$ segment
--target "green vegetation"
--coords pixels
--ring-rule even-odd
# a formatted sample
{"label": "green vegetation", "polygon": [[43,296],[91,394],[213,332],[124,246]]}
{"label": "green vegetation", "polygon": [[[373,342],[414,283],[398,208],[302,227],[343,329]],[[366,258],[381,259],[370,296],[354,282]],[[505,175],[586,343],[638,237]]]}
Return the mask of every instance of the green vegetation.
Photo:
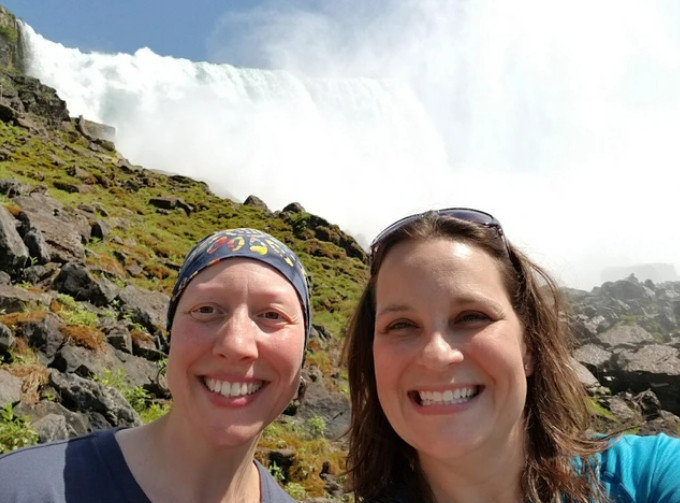
{"label": "green vegetation", "polygon": [[589,398],[587,402],[588,408],[591,413],[598,418],[602,418],[609,421],[614,422],[618,422],[618,418],[609,410],[603,406],[594,398]]}
{"label": "green vegetation", "polygon": [[4,408],[0,409],[0,454],[5,453],[20,448],[36,444],[39,438],[37,433],[32,429],[29,419],[24,416],[16,415],[11,404],[6,404]]}
{"label": "green vegetation", "polygon": [[302,485],[295,482],[290,482],[285,485],[284,488],[293,499],[300,500],[308,496],[307,492]]}
{"label": "green vegetation", "polygon": [[[13,148],[12,161],[0,162],[0,177],[10,177],[31,185],[40,183],[48,187],[48,193],[66,206],[74,207],[80,204],[105,207],[109,216],[100,220],[112,222],[110,234],[105,241],[88,243],[87,265],[110,278],[125,278],[126,283],[151,290],[169,292],[176,276],[174,271],[194,242],[216,229],[247,226],[265,229],[289,245],[300,257],[308,271],[312,285],[312,302],[315,323],[323,325],[334,336],[342,338],[351,307],[358,296],[365,277],[366,265],[358,259],[348,258],[344,250],[334,243],[313,239],[301,239],[295,234],[309,218],[307,213],[294,214],[288,219],[283,215],[272,214],[258,208],[245,206],[213,195],[203,183],[185,179],[180,183],[166,176],[136,168],[129,172],[121,170],[116,166],[120,160],[115,153],[92,154],[85,144],[70,142],[68,149],[33,138],[23,130],[0,122],[0,142]],[[55,167],[53,161],[55,154],[67,165],[75,165],[83,172],[91,173],[103,183],[90,185],[87,192],[71,193],[53,188],[56,181],[79,184],[80,180]],[[161,214],[148,201],[152,198],[171,194],[196,209],[190,216],[179,210]],[[142,275],[131,276],[125,271],[132,266],[140,267]],[[68,131],[60,131],[62,143],[67,144]]]}
{"label": "green vegetation", "polygon": [[112,387],[118,390],[126,400],[138,413],[141,419],[145,424],[155,420],[167,413],[170,407],[170,402],[153,400],[147,391],[141,386],[132,386],[127,383],[125,376],[125,372],[121,369],[114,371],[107,369],[102,374],[95,376],[94,381],[104,386]]}
{"label": "green vegetation", "polygon": [[[291,496],[295,497],[293,491],[304,490],[305,497],[318,497],[324,495],[324,482],[319,476],[324,462],[328,463],[331,473],[338,474],[343,473],[345,456],[344,451],[324,438],[318,435],[321,429],[325,430],[325,421],[319,417],[312,417],[302,426],[289,421],[278,421],[267,426],[262,435],[260,446],[266,449],[291,449],[295,454],[294,464],[290,467],[287,480],[281,480]],[[259,460],[266,466],[268,462],[259,455]],[[273,468],[275,473],[278,468]]]}
{"label": "green vegetation", "polygon": [[52,311],[56,313],[69,325],[78,325],[93,326],[97,324],[98,320],[97,314],[88,310],[82,306],[82,304],[75,300],[69,295],[60,293],[57,296],[56,302],[51,306]]}
{"label": "green vegetation", "polygon": [[326,429],[326,422],[321,416],[315,415],[307,420],[307,424],[310,433],[312,437],[323,437],[325,433]]}
{"label": "green vegetation", "polygon": [[0,25],[0,37],[4,37],[8,41],[11,43],[16,43],[18,39],[18,31],[13,27],[4,25]]}
{"label": "green vegetation", "polygon": [[142,421],[145,424],[149,423],[158,419],[166,414],[170,409],[170,402],[164,402],[152,401],[146,405],[140,410],[136,409],[139,414]]}
{"label": "green vegetation", "polygon": [[279,483],[283,483],[285,479],[285,475],[283,469],[274,462],[271,462],[267,468],[269,472],[275,480]]}
{"label": "green vegetation", "polygon": [[634,326],[639,325],[640,320],[642,317],[641,315],[627,314],[622,314],[620,317],[620,321],[622,325],[627,326]]}

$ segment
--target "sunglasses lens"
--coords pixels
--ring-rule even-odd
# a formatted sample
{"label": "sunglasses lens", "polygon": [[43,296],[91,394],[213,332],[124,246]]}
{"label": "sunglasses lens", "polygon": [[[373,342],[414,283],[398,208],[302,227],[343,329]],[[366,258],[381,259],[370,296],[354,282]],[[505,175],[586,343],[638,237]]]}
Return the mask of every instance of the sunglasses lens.
{"label": "sunglasses lens", "polygon": [[475,223],[486,226],[491,225],[499,225],[492,215],[475,210],[463,209],[446,209],[435,212],[441,216],[448,216],[473,223]]}
{"label": "sunglasses lens", "polygon": [[429,213],[433,213],[439,216],[445,216],[455,218],[483,226],[495,228],[505,243],[507,248],[507,243],[503,235],[500,224],[492,215],[481,211],[467,208],[449,208],[413,215],[403,218],[394,223],[381,232],[373,241],[370,246],[369,257],[369,262],[371,262],[375,253],[384,239],[395,231],[403,226],[421,218]]}

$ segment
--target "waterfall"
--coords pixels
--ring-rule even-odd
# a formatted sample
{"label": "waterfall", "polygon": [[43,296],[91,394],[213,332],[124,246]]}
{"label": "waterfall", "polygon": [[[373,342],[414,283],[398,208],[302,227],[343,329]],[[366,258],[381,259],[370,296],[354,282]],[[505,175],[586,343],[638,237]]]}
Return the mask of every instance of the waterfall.
{"label": "waterfall", "polygon": [[[145,47],[132,54],[85,53],[44,39],[29,26],[23,26],[28,55],[28,72],[56,89],[69,108],[69,113],[116,127],[116,148],[132,161],[143,166],[207,181],[215,193],[242,201],[251,193],[261,197],[273,210],[297,200],[307,209],[346,226],[353,221],[370,221],[372,187],[383,185],[396,198],[429,200],[428,189],[415,187],[409,182],[417,172],[445,171],[446,155],[443,143],[415,94],[402,82],[364,78],[342,79],[301,78],[285,71],[249,69],[160,56]],[[327,205],[340,194],[350,204]]]}
{"label": "waterfall", "polygon": [[[522,0],[505,4],[483,0],[474,4],[433,0],[387,0],[371,8],[378,12],[369,24],[354,26],[359,14],[341,20],[340,4],[326,3],[333,15],[294,13],[268,6],[271,18],[263,19],[263,10],[248,21],[242,11],[234,22],[248,22],[245,44],[268,69],[254,69],[161,56],[144,47],[131,54],[88,53],[47,40],[26,25],[23,31],[30,57],[28,72],[56,89],[73,114],[116,127],[116,148],[133,163],[206,181],[215,193],[241,201],[254,193],[275,210],[293,201],[350,231],[365,244],[379,229],[407,213],[442,206],[475,206],[498,215],[510,239],[557,273],[566,284],[586,289],[598,284],[602,268],[656,262],[680,265],[680,238],[663,226],[661,215],[676,215],[677,190],[668,175],[677,170],[680,145],[680,8],[668,0],[547,2]],[[221,20],[225,33],[236,33],[235,26]],[[279,37],[291,27],[296,27],[295,37]]]}

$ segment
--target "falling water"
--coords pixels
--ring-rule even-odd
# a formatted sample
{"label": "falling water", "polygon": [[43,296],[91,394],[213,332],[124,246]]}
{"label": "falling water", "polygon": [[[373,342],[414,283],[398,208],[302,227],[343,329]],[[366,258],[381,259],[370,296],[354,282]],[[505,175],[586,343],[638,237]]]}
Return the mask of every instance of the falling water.
{"label": "falling water", "polygon": [[[507,3],[385,1],[390,9],[348,37],[343,22],[329,16],[318,26],[309,26],[324,16],[300,18],[289,12],[275,12],[267,22],[309,27],[309,38],[299,31],[292,41],[276,40],[276,50],[268,54],[272,39],[251,48],[270,69],[253,69],[160,56],[145,47],[132,54],[87,53],[49,41],[25,26],[24,34],[30,55],[29,73],[57,89],[72,113],[116,127],[118,149],[134,163],[207,181],[216,193],[241,200],[254,193],[275,210],[294,200],[366,240],[403,213],[435,206],[469,205],[497,213],[511,239],[558,273],[565,283],[586,289],[598,283],[602,268],[649,262],[680,264],[680,238],[668,228],[668,216],[677,214],[677,189],[671,178],[680,160],[680,8],[667,1],[544,2],[529,0]],[[253,39],[263,38],[255,25],[249,27]],[[223,18],[223,29],[234,28]]]}

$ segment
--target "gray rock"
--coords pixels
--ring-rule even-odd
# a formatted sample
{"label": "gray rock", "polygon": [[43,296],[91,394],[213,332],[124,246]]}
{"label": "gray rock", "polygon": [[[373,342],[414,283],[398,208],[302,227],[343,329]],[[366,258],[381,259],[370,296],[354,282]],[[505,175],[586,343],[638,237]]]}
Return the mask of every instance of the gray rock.
{"label": "gray rock", "polygon": [[635,424],[641,422],[641,417],[638,411],[633,408],[624,400],[618,397],[613,397],[608,401],[609,409],[617,418],[621,424]]}
{"label": "gray rock", "polygon": [[6,314],[17,312],[27,312],[38,307],[49,305],[51,299],[50,295],[21,288],[9,285],[0,284],[0,309]]}
{"label": "gray rock", "polygon": [[37,229],[31,227],[24,235],[23,239],[29,251],[30,256],[36,259],[38,264],[44,264],[50,261],[51,256],[51,252],[49,247],[41,232]]}
{"label": "gray rock", "polygon": [[331,390],[325,387],[321,381],[308,383],[304,398],[299,408],[296,418],[307,420],[315,416],[321,417],[324,421],[326,425],[325,438],[335,438],[346,431],[349,425],[350,413],[350,407],[349,400],[347,396],[339,392]]}
{"label": "gray rock", "polygon": [[645,342],[655,342],[654,337],[644,329],[638,326],[634,326],[618,325],[599,335],[599,342],[608,346],[615,346],[623,344],[634,345],[638,345]]}
{"label": "gray rock", "polygon": [[15,343],[15,338],[11,330],[4,324],[0,323],[0,355],[5,355],[9,354],[13,347]]}
{"label": "gray rock", "polygon": [[12,215],[4,206],[0,205],[0,269],[12,275],[16,273],[28,263],[29,259],[29,251],[18,232],[16,227],[17,221]]}
{"label": "gray rock", "polygon": [[0,408],[4,407],[8,404],[13,404],[19,401],[21,398],[22,380],[6,371],[0,369]]}
{"label": "gray rock", "polygon": [[165,294],[158,292],[152,292],[129,285],[124,288],[119,292],[118,297],[121,302],[121,310],[125,312],[129,315],[132,322],[138,323],[147,329],[152,333],[165,328],[165,320],[169,301],[169,297]]}
{"label": "gray rock", "polygon": [[40,443],[52,442],[53,441],[63,440],[74,437],[75,432],[73,430],[68,424],[64,416],[56,414],[47,414],[47,415],[32,423],[32,427],[38,434]]}
{"label": "gray rock", "polygon": [[264,201],[258,197],[254,195],[249,195],[246,199],[243,204],[247,206],[250,206],[262,209],[266,211],[269,211],[269,209]]}
{"label": "gray rock", "polygon": [[102,374],[106,369],[110,369],[110,363],[103,358],[101,352],[96,352],[91,349],[79,346],[75,346],[70,344],[64,344],[55,356],[51,366],[61,372],[78,374],[80,376],[90,378]]}
{"label": "gray rock", "polygon": [[[60,394],[64,405],[70,409],[85,413],[91,421],[100,416],[109,427],[118,425],[131,426],[141,426],[141,421],[137,413],[116,389],[104,386],[97,383],[72,374],[64,374],[52,368],[49,375],[50,382]],[[102,425],[97,423],[98,428]],[[97,413],[99,416],[92,416]]]}
{"label": "gray rock", "polygon": [[614,392],[627,389],[637,392],[651,389],[659,399],[663,408],[674,414],[680,414],[680,366],[680,349],[671,346],[659,344],[650,344],[636,348],[623,350],[616,355],[616,367],[611,371],[614,378],[611,387]]}
{"label": "gray rock", "polygon": [[119,324],[105,331],[106,337],[106,341],[115,348],[130,354],[132,353],[132,341],[130,331],[124,326]]}
{"label": "gray rock", "polygon": [[108,305],[113,299],[116,292],[107,285],[104,289],[99,283],[89,272],[85,266],[74,262],[67,262],[61,269],[59,273],[53,282],[53,287],[60,292],[72,296],[75,300],[82,301],[87,301],[97,306],[101,306]]}
{"label": "gray rock", "polygon": [[595,344],[587,344],[578,348],[573,352],[573,356],[575,359],[597,375],[597,371],[593,369],[604,369],[609,368],[613,353]]}
{"label": "gray rock", "polygon": [[64,342],[64,337],[61,331],[63,323],[55,314],[48,313],[41,319],[37,321],[30,320],[18,326],[15,333],[26,338],[31,346],[39,351],[38,358],[45,365],[49,365],[53,360],[59,349]]}
{"label": "gray rock", "polygon": [[86,416],[69,410],[57,402],[44,400],[34,404],[29,404],[21,401],[14,410],[18,414],[28,416],[32,424],[34,424],[44,417],[50,415],[56,415],[64,417],[67,425],[67,430],[70,436],[73,437],[84,435],[88,432],[87,421]]}
{"label": "gray rock", "polygon": [[[90,228],[88,222],[65,212],[61,204],[47,195],[33,193],[29,196],[19,196],[14,200],[22,209],[23,218],[22,219],[27,230],[31,228],[37,229],[43,237],[48,249],[50,260],[62,262],[76,261],[83,264],[85,259],[83,242],[89,239]],[[85,228],[85,235],[82,231],[83,223]]]}
{"label": "gray rock", "polygon": [[580,382],[587,388],[596,388],[600,387],[600,383],[596,377],[586,367],[576,360],[577,359],[571,358],[571,364],[575,371],[578,377]]}

